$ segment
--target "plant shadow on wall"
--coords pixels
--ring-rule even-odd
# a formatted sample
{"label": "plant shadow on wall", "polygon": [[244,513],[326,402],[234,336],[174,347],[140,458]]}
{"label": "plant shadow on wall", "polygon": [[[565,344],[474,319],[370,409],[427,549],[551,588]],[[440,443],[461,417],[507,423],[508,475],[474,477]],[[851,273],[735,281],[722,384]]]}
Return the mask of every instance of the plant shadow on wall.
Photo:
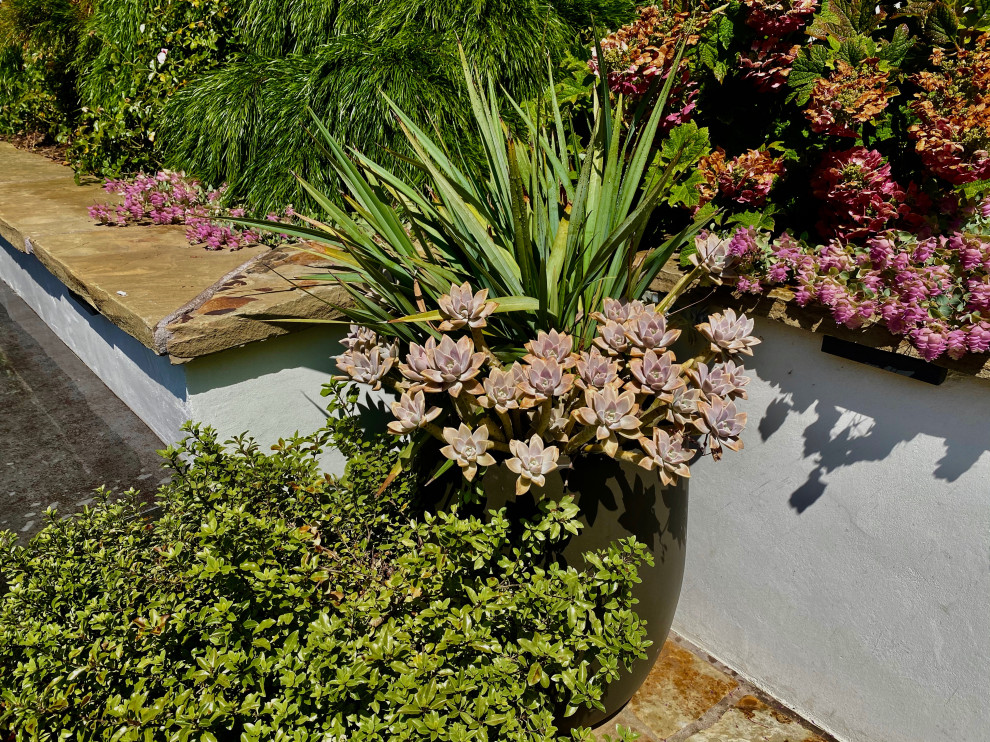
{"label": "plant shadow on wall", "polygon": [[[815,465],[805,481],[790,494],[789,505],[802,514],[825,494],[830,476],[838,470],[863,462],[875,462],[898,456],[898,446],[922,446],[921,437],[941,440],[945,454],[933,465],[930,476],[951,483],[962,477],[990,447],[990,431],[984,422],[990,417],[990,400],[968,392],[977,380],[951,378],[941,385],[934,386],[893,373],[845,361],[818,352],[818,337],[805,338],[801,352],[762,353],[753,363],[759,377],[776,389],[776,398],[770,403],[757,428],[764,443],[776,434],[793,434],[793,425],[787,427],[788,416],[816,412],[816,419],[803,430],[803,456]],[[928,456],[919,456],[913,474],[922,475]],[[803,334],[801,330],[773,328],[774,333]]]}

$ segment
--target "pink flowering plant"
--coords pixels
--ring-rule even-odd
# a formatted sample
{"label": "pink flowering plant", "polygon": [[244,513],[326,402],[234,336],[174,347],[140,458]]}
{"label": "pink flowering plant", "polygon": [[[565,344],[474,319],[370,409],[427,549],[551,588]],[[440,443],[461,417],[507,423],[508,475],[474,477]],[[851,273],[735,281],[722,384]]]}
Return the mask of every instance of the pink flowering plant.
{"label": "pink flowering plant", "polygon": [[[230,219],[244,217],[245,209],[241,207],[228,207],[224,205],[225,186],[210,188],[181,172],[164,170],[151,175],[140,174],[132,178],[110,179],[104,185],[104,191],[122,197],[118,203],[100,203],[89,207],[89,216],[99,223],[109,226],[122,226],[146,224],[165,225],[185,225],[188,243],[210,250],[235,250],[261,242],[270,243],[289,240],[288,236],[268,233],[235,225]],[[265,218],[269,221],[277,222],[294,217],[295,211],[289,205],[282,214],[271,213]]]}
{"label": "pink flowering plant", "polygon": [[[670,168],[669,142],[680,142],[689,156],[677,166],[662,224],[670,232],[691,221],[706,220],[706,230],[697,239],[698,248],[722,254],[723,281],[741,293],[760,293],[786,284],[799,304],[817,303],[829,309],[836,322],[852,329],[878,325],[908,338],[925,360],[988,352],[987,218],[990,186],[990,4],[949,1],[936,3],[833,0],[736,0],[718,5],[670,3],[640,8],[638,20],[605,36],[596,46],[589,66],[609,84],[613,97],[649,98],[648,77],[659,74],[656,35],[679,23],[694,28],[680,65],[691,74],[677,85],[690,94],[690,103],[653,164],[654,173]],[[603,50],[614,50],[604,58],[617,60],[610,69],[597,62]],[[682,267],[690,269],[693,245],[682,251]]]}
{"label": "pink flowering plant", "polygon": [[895,335],[905,336],[925,360],[932,361],[944,356],[957,360],[967,353],[986,353],[990,348],[990,200],[984,200],[977,208],[955,209],[945,229],[927,233],[890,229],[874,233],[862,242],[836,238],[823,245],[810,244],[784,233],[775,239],[768,233],[745,227],[723,240],[730,262],[731,281],[739,291],[759,293],[775,286],[790,286],[799,305],[818,303],[829,310],[836,323],[854,329],[880,324]]}

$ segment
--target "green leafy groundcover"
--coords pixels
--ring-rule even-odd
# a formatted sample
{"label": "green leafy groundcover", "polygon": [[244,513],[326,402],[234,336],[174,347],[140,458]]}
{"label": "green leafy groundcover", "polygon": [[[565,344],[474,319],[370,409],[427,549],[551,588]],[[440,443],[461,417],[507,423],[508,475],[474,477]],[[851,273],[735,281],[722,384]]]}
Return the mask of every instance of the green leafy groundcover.
{"label": "green leafy groundcover", "polygon": [[[183,443],[164,452],[174,476],[158,493],[159,516],[149,517],[133,493],[115,501],[105,496],[82,516],[52,520],[27,547],[15,546],[13,534],[3,536],[0,565],[9,587],[0,604],[0,730],[17,740],[163,740],[211,742],[265,740],[559,740],[553,719],[566,709],[594,702],[622,664],[642,655],[647,642],[630,593],[640,563],[648,559],[643,546],[629,539],[587,556],[583,571],[557,566],[551,555],[562,539],[579,527],[573,502],[548,503],[534,522],[510,523],[502,511],[482,519],[450,513],[419,514],[411,481],[402,477],[377,494],[396,456],[382,441],[363,439],[354,419],[345,417],[318,435],[281,442],[270,456],[242,437],[225,449],[210,429],[191,425]],[[316,455],[327,441],[351,456],[348,472],[340,481],[319,474]],[[338,393],[332,408],[352,404]],[[574,738],[592,739],[588,731],[576,730]]]}

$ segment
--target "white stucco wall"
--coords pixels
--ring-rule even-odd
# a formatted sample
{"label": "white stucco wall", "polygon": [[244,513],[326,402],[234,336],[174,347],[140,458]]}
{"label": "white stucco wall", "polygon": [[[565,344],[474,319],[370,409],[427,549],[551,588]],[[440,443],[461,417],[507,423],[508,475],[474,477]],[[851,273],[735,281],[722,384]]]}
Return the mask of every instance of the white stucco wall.
{"label": "white stucco wall", "polygon": [[753,360],[744,451],[695,466],[691,482],[687,574],[674,628],[841,739],[851,742],[979,742],[990,738],[990,382],[952,376],[938,387],[820,353],[821,337],[763,320],[756,329],[764,339]]}
{"label": "white stucco wall", "polygon": [[[322,325],[310,329],[194,360],[185,365],[191,417],[215,426],[223,438],[247,431],[265,447],[296,432],[308,433],[320,429],[326,418],[326,401],[320,394],[321,388],[337,371],[332,357],[344,351],[339,342],[344,333],[343,327]],[[321,462],[328,471],[341,473],[345,461],[339,453],[332,451],[324,455]],[[380,395],[364,395],[361,408],[368,411],[379,405]]]}

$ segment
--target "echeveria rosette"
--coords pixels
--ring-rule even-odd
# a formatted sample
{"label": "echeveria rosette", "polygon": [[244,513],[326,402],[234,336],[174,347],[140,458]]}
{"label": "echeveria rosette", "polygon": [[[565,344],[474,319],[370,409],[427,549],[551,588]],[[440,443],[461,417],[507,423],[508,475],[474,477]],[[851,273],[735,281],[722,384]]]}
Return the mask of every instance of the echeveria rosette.
{"label": "echeveria rosette", "polygon": [[696,386],[707,398],[720,397],[727,399],[746,398],[747,394],[745,387],[750,383],[750,378],[744,375],[745,368],[730,360],[723,363],[716,364],[710,368],[704,363],[699,363],[691,373]]}
{"label": "echeveria rosette", "polygon": [[406,392],[401,395],[399,400],[391,404],[391,411],[396,419],[388,424],[389,431],[397,435],[408,434],[429,423],[441,414],[442,410],[435,406],[427,409],[425,394],[421,390],[413,393]]}
{"label": "echeveria rosette", "polygon": [[669,432],[658,427],[653,429],[652,438],[642,437],[639,442],[645,456],[640,460],[639,465],[648,470],[656,470],[663,484],[668,485],[675,483],[680,476],[686,478],[690,476],[690,470],[688,465],[696,453],[692,448],[685,446],[685,440],[682,434]]}
{"label": "echeveria rosette", "polygon": [[702,433],[708,436],[710,449],[714,459],[718,460],[721,456],[723,446],[737,452],[743,448],[743,441],[739,438],[746,424],[747,414],[738,411],[734,402],[726,401],[719,397],[714,396],[707,400],[703,400],[698,403],[698,408],[702,418],[696,423]]}
{"label": "echeveria rosette", "polygon": [[465,478],[469,481],[473,480],[479,467],[486,467],[496,464],[495,459],[488,451],[494,444],[489,439],[489,431],[484,425],[473,431],[462,422],[457,429],[446,427],[443,431],[443,437],[447,444],[440,449],[441,453],[460,467]]}
{"label": "echeveria rosette", "polygon": [[449,335],[444,335],[433,351],[430,367],[424,370],[421,375],[425,380],[424,388],[429,392],[446,391],[453,397],[457,397],[466,389],[471,395],[482,390],[481,384],[476,379],[485,360],[485,353],[475,351],[472,339],[466,336],[454,342]]}
{"label": "echeveria rosette", "polygon": [[629,320],[625,325],[625,332],[631,347],[630,353],[634,356],[641,356],[648,351],[662,351],[674,343],[680,335],[682,331],[668,328],[664,315],[656,311],[644,312]]}
{"label": "echeveria rosette", "polygon": [[474,293],[469,283],[465,282],[460,286],[452,285],[450,293],[440,296],[438,300],[439,310],[442,320],[439,326],[440,331],[450,331],[464,328],[479,329],[487,325],[487,318],[495,311],[496,303],[487,301],[488,289],[483,289]]}
{"label": "echeveria rosette", "polygon": [[715,313],[709,317],[708,322],[697,325],[698,331],[710,342],[712,352],[722,354],[738,354],[753,355],[752,347],[760,343],[760,339],[752,334],[754,327],[754,321],[743,314],[737,316],[735,310],[730,308],[721,313]]}
{"label": "echeveria rosette", "polygon": [[533,435],[528,443],[517,440],[511,441],[509,445],[512,457],[506,460],[506,467],[512,472],[518,475],[516,482],[515,491],[517,496],[524,494],[529,491],[531,486],[542,487],[546,484],[546,475],[557,469],[557,463],[560,452],[556,446],[545,446],[543,440],[537,435]]}
{"label": "echeveria rosette", "polygon": [[555,397],[560,397],[566,394],[574,384],[574,376],[565,372],[563,365],[554,359],[535,358],[532,362],[522,367],[519,376],[520,406],[524,408],[531,407]]}
{"label": "echeveria rosette", "polygon": [[619,375],[620,363],[609,356],[603,355],[597,347],[592,347],[591,351],[580,354],[575,361],[576,378],[575,383],[580,389],[585,390],[591,388],[601,389],[607,386],[620,383]]}
{"label": "echeveria rosette", "polygon": [[595,428],[595,438],[607,455],[614,456],[619,449],[619,437],[634,439],[640,436],[640,423],[638,418],[639,406],[636,402],[634,394],[629,391],[620,393],[613,387],[607,387],[601,390],[589,389],[585,391],[586,406],[578,409],[574,412],[576,419],[584,424]]}
{"label": "echeveria rosette", "polygon": [[395,360],[384,347],[376,346],[371,348],[366,352],[353,352],[349,351],[337,357],[337,366],[346,373],[347,378],[359,383],[366,384],[376,391],[382,389],[382,382],[391,369]]}
{"label": "echeveria rosette", "polygon": [[635,393],[640,394],[655,396],[665,400],[671,400],[674,391],[684,386],[685,382],[681,375],[682,371],[682,366],[674,362],[675,358],[673,353],[669,352],[658,354],[652,349],[646,351],[642,357],[631,359],[629,366],[633,379],[627,382],[627,388]]}
{"label": "echeveria rosette", "polygon": [[536,340],[526,343],[525,347],[528,353],[522,360],[531,363],[538,358],[547,361],[555,361],[565,368],[570,367],[573,363],[571,356],[572,350],[574,346],[572,337],[565,333],[558,333],[555,329],[549,332],[539,331]]}
{"label": "echeveria rosette", "polygon": [[494,409],[499,413],[504,414],[511,410],[519,408],[519,402],[521,395],[520,384],[523,372],[522,368],[519,364],[515,364],[507,370],[496,368],[492,368],[483,383],[484,393],[479,399],[479,403],[487,409]]}

